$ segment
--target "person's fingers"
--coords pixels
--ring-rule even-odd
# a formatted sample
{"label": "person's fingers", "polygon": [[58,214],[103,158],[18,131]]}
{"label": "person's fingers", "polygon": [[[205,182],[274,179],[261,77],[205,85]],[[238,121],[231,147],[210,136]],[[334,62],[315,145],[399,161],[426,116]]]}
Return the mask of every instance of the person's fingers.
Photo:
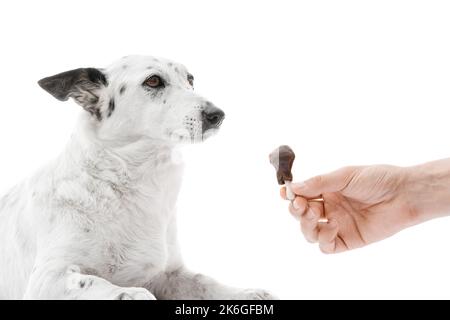
{"label": "person's fingers", "polygon": [[356,171],[356,167],[345,167],[333,172],[326,174],[316,176],[303,182],[295,183],[291,184],[293,192],[299,195],[307,198],[311,198],[318,197],[324,193],[329,192],[335,192],[340,191],[346,187],[351,180],[354,175]]}
{"label": "person's fingers", "polygon": [[284,185],[280,190],[280,195],[282,199],[287,200],[286,192],[286,188]]}
{"label": "person's fingers", "polygon": [[306,240],[312,243],[318,241],[318,222],[321,216],[321,212],[319,208],[314,204],[310,203],[308,208],[305,214],[301,216],[300,220],[301,226],[301,230]]}
{"label": "person's fingers", "polygon": [[323,218],[325,217],[324,210],[324,204],[321,202],[308,202],[307,199],[306,200],[308,204],[308,207],[314,210],[314,212],[318,214],[319,215],[318,219]]}
{"label": "person's fingers", "polygon": [[308,204],[307,200],[301,197],[296,197],[289,205],[289,210],[292,215],[297,219],[301,219],[300,218],[305,212],[308,206]]}
{"label": "person's fingers", "polygon": [[318,237],[319,247],[322,252],[327,254],[336,252],[336,238],[339,230],[337,221],[335,219],[331,219],[326,223],[320,225],[318,233]]}

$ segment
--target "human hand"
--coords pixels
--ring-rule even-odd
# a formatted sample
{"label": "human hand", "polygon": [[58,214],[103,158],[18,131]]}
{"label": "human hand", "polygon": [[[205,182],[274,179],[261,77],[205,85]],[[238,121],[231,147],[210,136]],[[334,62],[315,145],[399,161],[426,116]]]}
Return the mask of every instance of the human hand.
{"label": "human hand", "polygon": [[[310,242],[318,242],[320,249],[325,253],[336,253],[361,247],[388,237],[409,226],[421,221],[412,199],[410,169],[385,165],[376,165],[374,166],[346,167],[331,173],[317,176],[302,183],[292,183],[292,189],[296,195],[295,199],[289,206],[290,212],[300,220],[301,229],[306,239]],[[324,203],[316,202],[308,202],[308,199],[316,198],[322,196]],[[281,190],[281,196],[286,200],[286,190],[284,186]],[[319,222],[319,218],[327,218],[329,222]]]}

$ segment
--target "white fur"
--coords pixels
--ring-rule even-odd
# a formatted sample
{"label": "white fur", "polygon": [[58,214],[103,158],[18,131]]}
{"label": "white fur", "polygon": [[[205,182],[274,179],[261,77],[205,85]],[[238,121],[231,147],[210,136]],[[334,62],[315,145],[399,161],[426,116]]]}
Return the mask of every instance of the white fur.
{"label": "white fur", "polygon": [[[40,170],[33,176],[15,187],[0,200],[0,299],[170,299],[271,299],[272,295],[262,290],[244,290],[224,286],[209,278],[186,270],[181,258],[177,242],[175,205],[183,168],[176,153],[178,142],[201,141],[204,137],[201,131],[201,105],[207,101],[194,93],[186,78],[187,71],[184,66],[159,58],[132,56],[121,59],[103,71],[108,78],[108,85],[99,90],[101,112],[104,116],[100,122],[84,110],[66,148],[57,159]],[[141,87],[144,79],[156,71],[170,83],[159,96],[152,96]],[[114,97],[115,109],[107,118],[108,102]],[[127,88],[119,95],[119,90],[124,84]]]}

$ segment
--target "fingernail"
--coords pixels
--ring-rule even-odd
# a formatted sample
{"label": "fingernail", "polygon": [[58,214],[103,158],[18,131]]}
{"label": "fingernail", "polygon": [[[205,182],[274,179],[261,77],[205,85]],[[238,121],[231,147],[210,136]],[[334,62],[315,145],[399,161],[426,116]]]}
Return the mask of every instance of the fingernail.
{"label": "fingernail", "polygon": [[299,207],[295,200],[293,202],[292,200],[293,206],[297,211],[299,208]]}

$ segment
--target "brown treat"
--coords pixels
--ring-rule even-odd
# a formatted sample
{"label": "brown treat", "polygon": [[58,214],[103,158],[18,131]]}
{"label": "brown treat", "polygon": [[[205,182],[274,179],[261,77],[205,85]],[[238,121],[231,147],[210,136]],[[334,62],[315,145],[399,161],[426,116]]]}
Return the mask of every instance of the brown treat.
{"label": "brown treat", "polygon": [[285,181],[292,181],[293,179],[291,171],[295,157],[295,154],[291,148],[287,145],[283,145],[274,150],[269,156],[270,162],[275,168],[277,172],[276,171],[277,178],[279,185],[285,184]]}

